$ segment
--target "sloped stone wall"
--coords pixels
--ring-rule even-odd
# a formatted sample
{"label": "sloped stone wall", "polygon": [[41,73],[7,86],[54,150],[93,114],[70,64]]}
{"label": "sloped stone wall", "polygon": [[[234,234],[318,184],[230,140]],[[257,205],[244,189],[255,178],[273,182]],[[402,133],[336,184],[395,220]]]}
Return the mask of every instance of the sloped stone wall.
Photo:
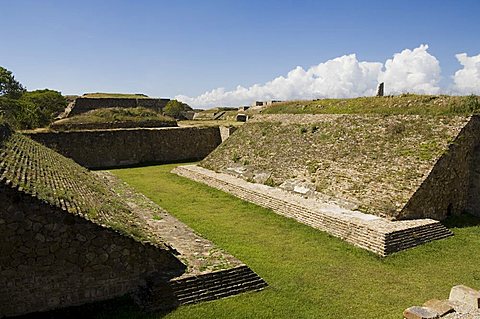
{"label": "sloped stone wall", "polygon": [[403,209],[396,218],[401,219],[426,218],[432,218],[438,220],[442,220],[451,215],[456,215],[467,211],[478,214],[478,203],[480,194],[475,186],[479,183],[474,181],[475,177],[475,150],[480,146],[480,117],[473,115],[471,119],[464,127],[445,153],[437,161],[427,177],[413,195]]}
{"label": "sloped stone wall", "polygon": [[150,277],[161,278],[166,281],[184,272],[185,266],[166,249],[147,244],[143,244],[109,229],[104,228],[85,219],[65,212],[7,186],[0,187],[0,317],[17,315],[75,305],[112,298],[136,291]]}
{"label": "sloped stone wall", "polygon": [[91,110],[102,108],[106,108],[119,107],[128,108],[143,107],[153,109],[157,111],[161,111],[170,100],[168,99],[161,99],[141,98],[137,99],[133,98],[80,98],[82,97],[76,99],[73,107],[68,116],[76,115],[87,112]]}
{"label": "sloped stone wall", "polygon": [[26,134],[36,141],[54,150],[67,157],[71,158],[81,165],[90,168],[118,167],[146,163],[161,163],[185,161],[202,159],[215,149],[221,142],[219,127],[186,127],[184,128],[137,129],[128,129],[66,132],[32,133]]}

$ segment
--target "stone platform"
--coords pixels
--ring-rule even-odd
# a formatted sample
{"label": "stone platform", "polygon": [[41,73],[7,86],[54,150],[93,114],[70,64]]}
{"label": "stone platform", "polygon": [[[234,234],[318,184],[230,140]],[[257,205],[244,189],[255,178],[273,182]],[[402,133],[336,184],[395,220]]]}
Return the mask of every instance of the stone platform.
{"label": "stone platform", "polygon": [[176,251],[176,257],[182,261],[187,267],[185,273],[178,277],[171,279],[167,284],[160,278],[151,278],[146,285],[135,298],[137,303],[143,308],[150,311],[223,298],[245,292],[261,290],[267,286],[266,282],[246,265],[228,253],[217,247],[213,243],[197,234],[190,228],[168,213],[142,194],[136,192],[127,184],[123,182],[108,171],[97,171],[96,174],[106,182],[125,202],[134,213],[144,220],[144,225],[165,243]]}
{"label": "stone platform", "polygon": [[391,221],[384,218],[347,209],[332,203],[326,203],[311,199],[307,199],[280,189],[261,184],[250,183],[227,174],[217,173],[195,165],[187,165],[174,168],[173,173],[207,185],[263,207],[268,208],[279,214],[296,220],[307,225],[326,232],[364,249],[371,251],[379,255],[384,256],[434,240],[445,238],[454,235],[438,221],[430,219],[424,219],[397,221]]}

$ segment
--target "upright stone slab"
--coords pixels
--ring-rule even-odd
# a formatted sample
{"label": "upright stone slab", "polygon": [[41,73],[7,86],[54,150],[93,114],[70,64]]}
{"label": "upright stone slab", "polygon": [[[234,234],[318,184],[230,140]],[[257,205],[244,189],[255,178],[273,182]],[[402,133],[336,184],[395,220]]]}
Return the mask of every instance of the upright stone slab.
{"label": "upright stone slab", "polygon": [[377,95],[375,96],[380,97],[384,96],[384,82],[381,82],[378,86],[377,91]]}

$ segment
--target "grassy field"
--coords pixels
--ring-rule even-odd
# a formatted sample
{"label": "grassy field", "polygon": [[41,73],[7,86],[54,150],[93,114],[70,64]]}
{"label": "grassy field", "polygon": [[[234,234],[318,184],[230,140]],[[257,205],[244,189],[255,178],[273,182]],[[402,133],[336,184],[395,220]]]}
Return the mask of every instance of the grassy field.
{"label": "grassy field", "polygon": [[466,96],[430,95],[403,94],[396,96],[374,97],[364,97],[345,99],[322,99],[310,101],[288,101],[270,106],[260,112],[266,114],[279,114],[283,113],[290,114],[414,114],[423,115],[427,114],[432,115],[469,114],[480,111],[480,101],[479,97],[474,95]]}
{"label": "grassy field", "polygon": [[455,236],[445,240],[433,242],[383,259],[326,234],[229,195],[169,173],[176,165],[163,165],[115,170],[115,174],[144,194],[201,234],[240,259],[266,280],[270,286],[262,292],[249,293],[221,300],[190,306],[181,307],[167,314],[143,315],[129,308],[103,312],[97,316],[104,318],[217,318],[400,318],[403,310],[409,306],[421,304],[431,298],[447,299],[451,285],[463,284],[480,289],[480,253],[480,224],[478,220],[469,218],[453,220],[458,225],[451,228]]}

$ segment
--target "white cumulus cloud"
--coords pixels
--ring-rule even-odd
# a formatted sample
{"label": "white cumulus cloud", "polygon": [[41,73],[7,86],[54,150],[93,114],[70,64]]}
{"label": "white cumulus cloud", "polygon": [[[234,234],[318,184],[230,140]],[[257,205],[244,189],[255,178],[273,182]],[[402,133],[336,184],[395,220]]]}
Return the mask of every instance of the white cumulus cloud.
{"label": "white cumulus cloud", "polygon": [[440,78],[440,68],[439,61],[433,56],[427,52],[428,45],[422,45],[412,50],[406,49],[399,53],[394,54],[393,59],[388,59],[385,64],[385,70],[379,76],[379,82],[385,82],[386,93],[391,94],[410,92],[424,94],[437,94],[440,90],[439,84]]}
{"label": "white cumulus cloud", "polygon": [[407,49],[394,55],[392,59],[388,59],[385,63],[375,62],[358,61],[355,54],[341,56],[313,66],[306,70],[299,66],[292,70],[285,76],[280,76],[264,84],[256,84],[247,88],[240,86],[233,90],[228,91],[223,88],[219,88],[208,91],[196,97],[190,97],[183,95],[176,96],[175,98],[195,107],[234,106],[249,104],[255,100],[282,100],[323,98],[327,97],[340,98],[374,95],[379,82],[385,82],[386,93],[392,93],[411,92],[429,94],[435,94],[439,92],[440,68],[438,60],[427,52],[428,45],[422,45],[412,50]]}
{"label": "white cumulus cloud", "polygon": [[480,94],[480,54],[469,58],[465,52],[460,54],[456,54],[456,58],[463,67],[455,73],[453,77],[454,83],[454,92],[462,94]]}

